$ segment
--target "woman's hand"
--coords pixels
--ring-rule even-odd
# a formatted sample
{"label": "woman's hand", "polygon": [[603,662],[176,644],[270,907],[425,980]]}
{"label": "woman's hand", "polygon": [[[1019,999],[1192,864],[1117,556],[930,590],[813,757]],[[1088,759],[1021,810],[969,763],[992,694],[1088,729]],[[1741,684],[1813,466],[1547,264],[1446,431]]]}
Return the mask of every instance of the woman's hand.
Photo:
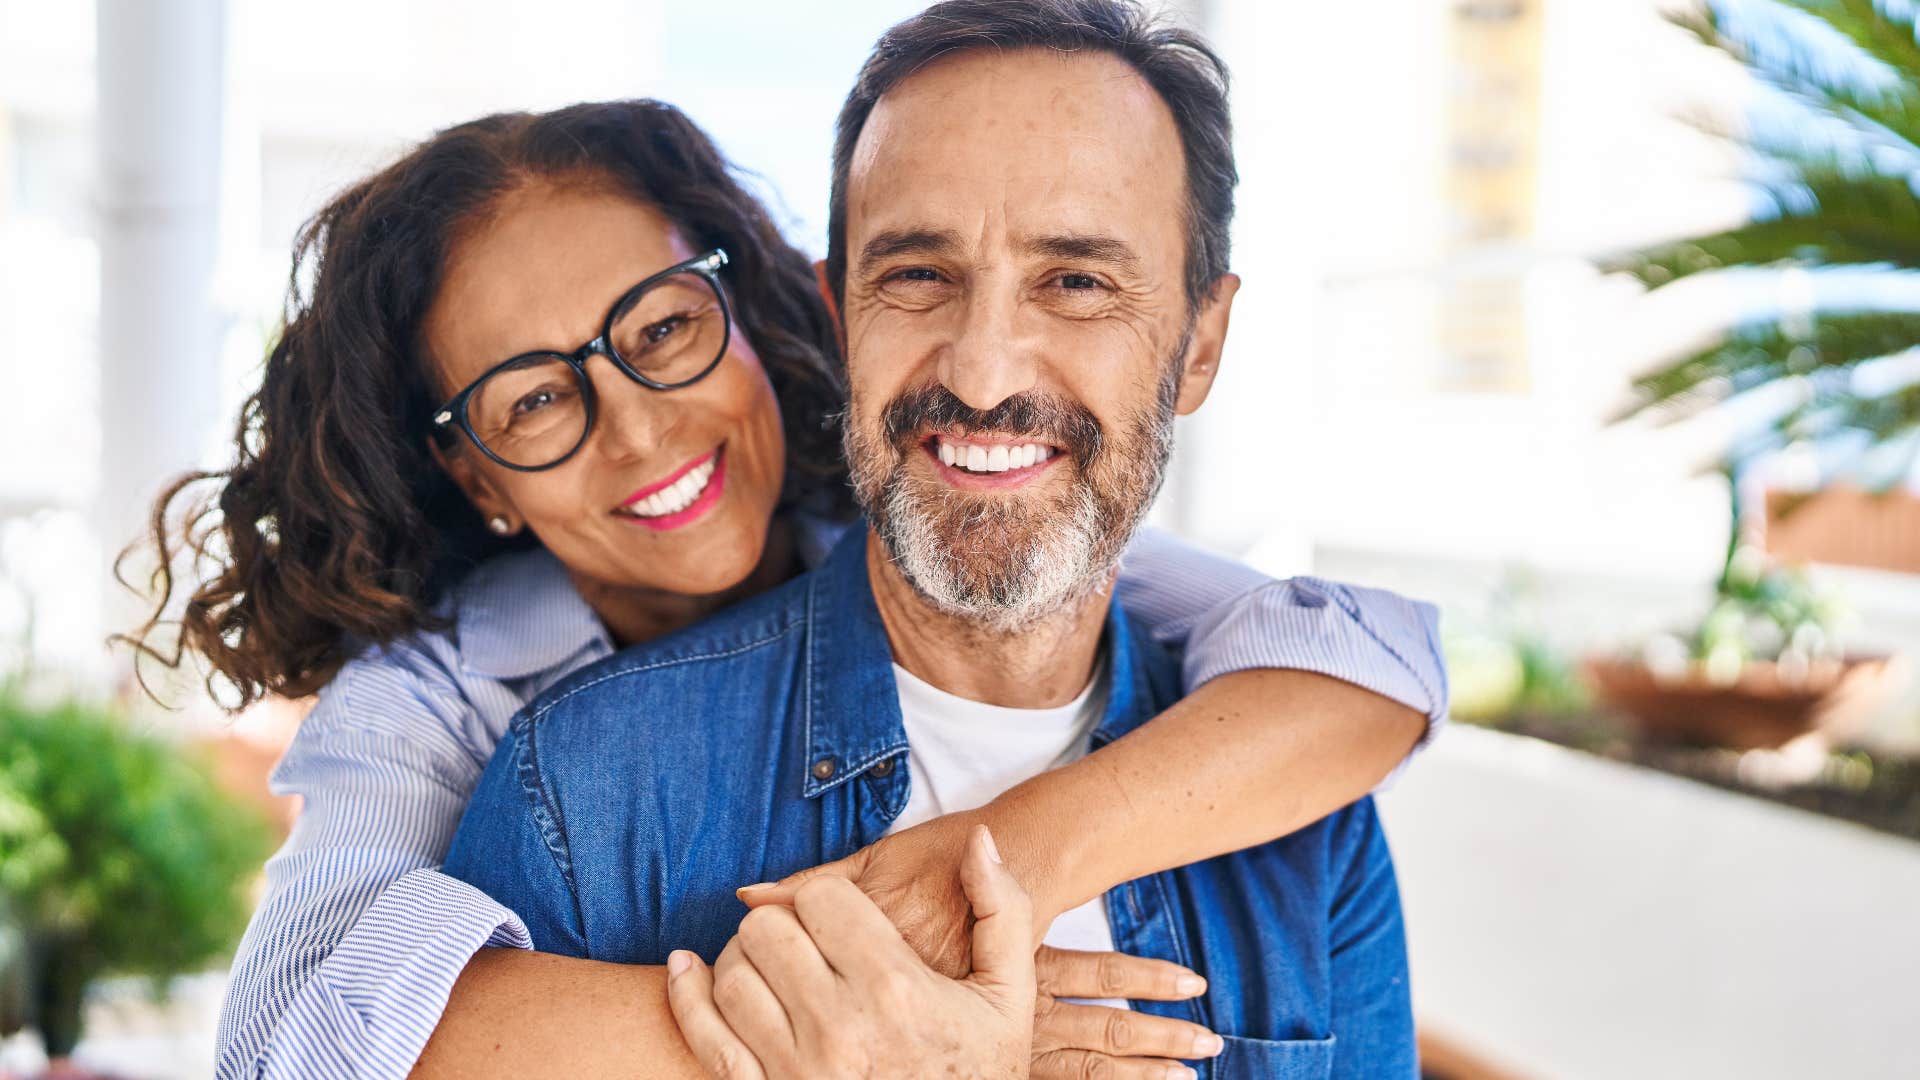
{"label": "woman's hand", "polygon": [[958,877],[973,919],[970,947],[974,970],[963,979],[948,979],[922,962],[870,898],[844,878],[822,874],[795,891],[794,907],[768,906],[751,911],[710,972],[692,953],[676,952],[669,959],[668,1000],[690,1049],[711,1074],[731,1080],[773,1080],[793,1076],[939,1075],[961,1062],[974,1077],[1027,1077],[1036,996],[1031,906],[1025,892],[1001,862],[984,825],[969,835]]}
{"label": "woman's hand", "polygon": [[[1113,998],[1143,1000],[1183,1000],[1203,993],[1207,984],[1200,975],[1170,962],[1115,953],[1076,952],[1041,946],[1036,956],[1038,982],[1032,1067],[1035,1078],[1081,1078],[1096,1058],[1115,1068],[1115,1078],[1177,1076],[1185,1070],[1174,1059],[1200,1059],[1219,1053],[1219,1037],[1195,1024],[1126,1010],[1064,1002],[1058,998]],[[958,977],[970,968],[969,906],[957,869],[969,835],[992,805],[982,811],[949,814],[887,837],[840,860],[801,872],[778,883],[740,890],[740,897],[753,908],[792,903],[801,885],[825,875],[853,880],[887,917],[918,955],[943,976]],[[1036,916],[1035,941],[1044,935],[1050,917]],[[1025,881],[1010,851],[1008,865]]]}
{"label": "woman's hand", "polygon": [[1082,952],[1041,946],[1036,957],[1037,993],[1031,1071],[1034,1080],[1077,1080],[1095,1075],[1120,1080],[1143,1080],[1194,1076],[1178,1059],[1212,1058],[1224,1048],[1220,1037],[1204,1027],[1184,1021],[1105,1006],[1077,1004],[1060,998],[1116,998],[1171,1001],[1188,999],[1205,991],[1205,979],[1188,969],[1169,962],[1109,952]]}
{"label": "woman's hand", "polygon": [[[738,891],[739,898],[751,908],[794,904],[798,888],[819,876],[836,876],[854,882],[880,909],[912,949],[939,974],[958,979],[971,970],[968,902],[958,871],[972,829],[992,825],[995,837],[1004,837],[1004,830],[987,821],[985,811],[968,811],[944,815],[886,837],[839,860],[793,874],[777,883],[749,886]],[[1022,868],[1024,844],[1005,847],[1010,871],[1034,900],[1035,934],[1033,945],[1037,945],[1056,913],[1034,891],[1035,880],[1045,876]]]}

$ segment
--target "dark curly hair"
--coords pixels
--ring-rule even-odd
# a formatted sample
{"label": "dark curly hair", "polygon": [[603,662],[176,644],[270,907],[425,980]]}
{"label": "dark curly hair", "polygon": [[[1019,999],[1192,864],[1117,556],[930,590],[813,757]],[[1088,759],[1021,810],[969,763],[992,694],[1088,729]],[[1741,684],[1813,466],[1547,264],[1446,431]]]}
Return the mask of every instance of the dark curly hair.
{"label": "dark curly hair", "polygon": [[[741,329],[753,344],[782,405],[789,463],[783,505],[839,514],[849,510],[836,426],[846,398],[834,331],[808,259],[785,241],[764,206],[744,188],[708,136],[673,106],[648,99],[577,105],[545,113],[500,113],[441,131],[383,170],[339,194],[304,225],[297,239],[283,332],[266,357],[260,386],[244,403],[235,433],[235,462],[223,471],[187,473],[158,496],[149,525],[159,562],[147,586],[154,613],[137,631],[115,638],[172,669],[191,651],[207,659],[209,692],[222,676],[238,690],[238,708],[267,695],[306,696],[323,686],[359,646],[442,625],[432,609],[447,587],[488,556],[538,543],[530,537],[496,538],[429,453],[430,414],[439,396],[420,343],[422,322],[439,289],[450,247],[507,193],[538,177],[608,183],[661,211],[695,249],[724,248],[731,260],[725,277]],[[186,553],[209,575],[191,589],[177,623],[165,617],[177,587],[172,563]]]}

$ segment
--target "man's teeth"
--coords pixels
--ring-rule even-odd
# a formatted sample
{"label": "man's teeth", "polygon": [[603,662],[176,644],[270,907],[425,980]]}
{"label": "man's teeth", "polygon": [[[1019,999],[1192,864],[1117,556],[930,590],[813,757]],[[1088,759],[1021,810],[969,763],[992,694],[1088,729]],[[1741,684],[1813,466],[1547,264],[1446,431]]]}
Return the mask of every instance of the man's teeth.
{"label": "man's teeth", "polygon": [[665,516],[683,511],[695,501],[706,488],[715,470],[717,458],[711,456],[707,461],[691,470],[674,483],[625,508],[624,512],[639,517],[648,518]]}
{"label": "man's teeth", "polygon": [[971,472],[992,473],[1031,467],[1050,458],[1057,452],[1053,447],[1042,444],[1032,444],[983,446],[936,436],[937,451],[942,462],[948,466]]}

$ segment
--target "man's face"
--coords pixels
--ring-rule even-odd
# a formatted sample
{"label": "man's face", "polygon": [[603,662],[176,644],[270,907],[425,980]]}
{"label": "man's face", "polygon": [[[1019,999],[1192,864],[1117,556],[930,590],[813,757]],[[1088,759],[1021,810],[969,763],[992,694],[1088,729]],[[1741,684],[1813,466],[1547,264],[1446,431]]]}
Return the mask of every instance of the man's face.
{"label": "man's face", "polygon": [[1180,136],[1165,101],[1128,65],[1108,54],[981,50],[938,61],[899,84],[877,103],[855,149],[848,182],[844,311],[851,396],[846,445],[857,495],[893,559],[921,594],[943,609],[990,626],[1017,628],[1104,585],[1129,535],[1157,491],[1170,445],[1172,415],[1197,407],[1210,379],[1232,291],[1193,312],[1184,291],[1186,193]]}

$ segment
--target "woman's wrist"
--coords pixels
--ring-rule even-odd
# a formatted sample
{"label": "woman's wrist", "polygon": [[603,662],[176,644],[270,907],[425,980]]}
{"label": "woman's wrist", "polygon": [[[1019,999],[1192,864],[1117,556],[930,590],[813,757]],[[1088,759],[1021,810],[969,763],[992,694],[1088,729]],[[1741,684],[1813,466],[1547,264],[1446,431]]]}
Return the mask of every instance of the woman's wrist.
{"label": "woman's wrist", "polygon": [[[975,812],[992,832],[1013,874],[1029,892],[1034,910],[1036,935],[1043,936],[1055,917],[1105,892],[1119,881],[1107,881],[1100,854],[1111,849],[1110,838],[1124,834],[1126,823],[1111,812],[1096,810],[1102,803],[1088,787],[1105,782],[1098,777],[1102,763],[1089,758],[1035,777],[1007,791]],[[1123,800],[1110,800],[1108,811],[1128,804]]]}

